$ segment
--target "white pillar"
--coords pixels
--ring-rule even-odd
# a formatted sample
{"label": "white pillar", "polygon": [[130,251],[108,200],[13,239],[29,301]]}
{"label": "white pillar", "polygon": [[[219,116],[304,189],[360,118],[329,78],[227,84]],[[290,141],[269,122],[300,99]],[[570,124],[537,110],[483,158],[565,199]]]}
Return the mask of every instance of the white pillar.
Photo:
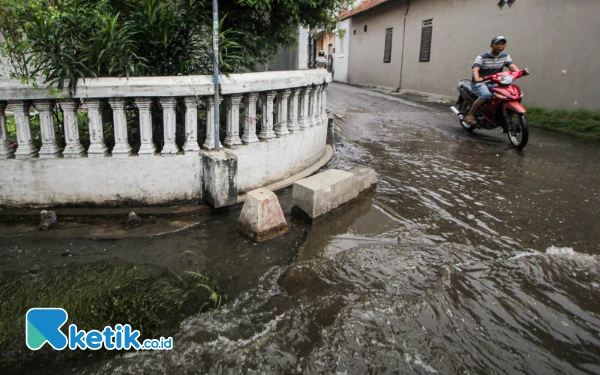
{"label": "white pillar", "polygon": [[18,146],[14,156],[18,159],[24,159],[33,158],[38,156],[38,151],[33,144],[32,140],[29,109],[30,109],[31,103],[24,101],[12,101],[9,102],[14,113],[17,131],[17,140]]}
{"label": "white pillar", "polygon": [[244,132],[241,140],[244,144],[248,144],[252,143],[259,142],[259,140],[256,134],[256,125],[257,121],[256,110],[256,105],[258,97],[258,93],[250,93],[244,97],[245,116],[244,119]]}
{"label": "white pillar", "polygon": [[326,104],[326,98],[327,96],[326,91],[328,84],[325,83],[323,86],[322,91],[322,108],[323,114],[322,112],[323,118],[323,120],[326,120],[328,116],[327,117]]}
{"label": "white pillar", "polygon": [[300,131],[298,119],[299,111],[299,98],[301,90],[297,88],[292,90],[291,91],[291,95],[289,101],[289,105],[290,105],[289,109],[288,118],[288,130],[292,133]]}
{"label": "white pillar", "polygon": [[42,146],[39,152],[39,158],[57,158],[61,156],[61,151],[56,142],[56,134],[54,124],[54,114],[53,110],[55,105],[54,101],[35,101],[34,104],[39,113],[41,136],[42,134]]}
{"label": "white pillar", "polygon": [[275,95],[275,91],[269,91],[261,93],[262,111],[262,124],[261,131],[258,137],[263,140],[275,138],[276,136],[273,130],[273,102]]}
{"label": "white pillar", "polygon": [[8,159],[14,157],[14,150],[10,147],[10,143],[8,139],[8,133],[7,129],[6,120],[5,110],[7,106],[7,102],[0,102],[0,159]]}
{"label": "white pillar", "polygon": [[150,157],[156,155],[156,147],[153,141],[153,131],[152,110],[153,100],[150,98],[135,98],[135,104],[138,109],[139,113],[140,139],[140,148],[138,152],[139,157]]}
{"label": "white pillar", "polygon": [[[207,150],[211,150],[215,149],[214,112],[215,111],[214,98],[209,96],[206,100],[207,105],[206,122],[206,135],[207,133],[206,139],[202,147]],[[219,141],[219,148],[223,147]],[[219,98],[219,104],[222,100],[222,97]]]}
{"label": "white pillar", "polygon": [[112,156],[121,158],[131,156],[131,147],[128,142],[127,125],[125,107],[125,103],[123,98],[112,98],[108,100],[113,111],[114,131],[115,146],[112,151]]}
{"label": "white pillar", "polygon": [[299,126],[301,130],[303,130],[309,127],[309,115],[310,93],[312,89],[309,85],[309,87],[305,87],[300,90],[300,113]]}
{"label": "white pillar", "polygon": [[59,103],[63,111],[64,133],[66,145],[63,151],[63,156],[66,158],[79,158],[85,155],[85,150],[80,143],[77,110],[79,106],[79,100],[64,100]]}
{"label": "white pillar", "polygon": [[84,101],[88,111],[90,141],[90,146],[87,153],[89,158],[102,158],[108,156],[108,149],[104,141],[102,111],[105,105],[104,101],[97,99],[88,99]]}
{"label": "white pillar", "polygon": [[275,134],[279,137],[289,135],[289,132],[287,127],[288,109],[288,98],[292,90],[286,89],[277,93],[277,123],[274,130]]}
{"label": "white pillar", "polygon": [[313,88],[311,92],[310,107],[309,124],[311,127],[316,125],[317,123],[317,119],[318,97],[318,93],[319,89],[318,86]]}
{"label": "white pillar", "polygon": [[318,89],[318,95],[317,93],[318,98],[317,105],[318,103],[316,115],[316,120],[317,124],[321,123],[323,119],[323,92],[324,86],[319,84]]}
{"label": "white pillar", "polygon": [[200,101],[200,99],[196,97],[186,97],[184,101],[186,109],[185,120],[185,142],[183,146],[184,155],[199,155],[200,149],[198,142],[198,108]]}
{"label": "white pillar", "polygon": [[242,99],[242,95],[233,95],[225,99],[227,109],[226,126],[226,137],[224,143],[226,147],[233,147],[237,145],[241,145],[242,142],[239,136],[239,106]]}
{"label": "white pillar", "polygon": [[163,109],[163,125],[164,145],[161,151],[161,156],[174,156],[179,151],[175,141],[176,133],[176,114],[175,110],[176,106],[176,99],[173,97],[160,98],[160,103]]}

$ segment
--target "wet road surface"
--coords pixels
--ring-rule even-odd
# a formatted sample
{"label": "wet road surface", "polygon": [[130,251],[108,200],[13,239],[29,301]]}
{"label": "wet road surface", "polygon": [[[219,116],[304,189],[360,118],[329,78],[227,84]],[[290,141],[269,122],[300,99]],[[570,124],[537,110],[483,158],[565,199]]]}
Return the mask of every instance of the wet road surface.
{"label": "wet road surface", "polygon": [[[295,228],[281,241],[256,246],[232,234],[236,209],[185,231],[162,238],[161,244],[145,239],[144,250],[167,260],[167,250],[177,255],[189,246],[235,276],[233,299],[224,309],[187,318],[174,338],[174,351],[131,353],[91,366],[73,369],[75,373],[264,374],[415,374],[495,373],[564,374],[600,373],[600,282],[598,258],[600,254],[600,149],[598,145],[535,130],[531,132],[529,145],[522,151],[513,150],[501,131],[465,133],[455,116],[441,106],[424,106],[355,87],[331,83],[328,90],[328,111],[338,115],[335,154],[327,168],[348,169],[357,165],[373,167],[378,174],[377,189],[311,227],[305,239],[302,226],[286,216]],[[285,212],[289,213],[290,189],[279,193]],[[8,239],[4,242],[18,247],[18,240]],[[118,240],[113,246],[125,250]]]}

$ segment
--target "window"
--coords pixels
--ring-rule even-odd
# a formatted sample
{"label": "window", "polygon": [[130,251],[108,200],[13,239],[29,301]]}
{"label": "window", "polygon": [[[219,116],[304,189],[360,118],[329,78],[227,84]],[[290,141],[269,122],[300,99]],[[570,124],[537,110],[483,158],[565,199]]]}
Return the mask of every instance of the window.
{"label": "window", "polygon": [[420,51],[419,62],[430,62],[430,55],[432,35],[432,27],[433,19],[423,20],[422,26],[422,30]]}
{"label": "window", "polygon": [[391,62],[391,58],[392,42],[393,28],[387,28],[385,32],[385,41],[384,54],[384,58],[383,62],[385,63],[389,63]]}
{"label": "window", "polygon": [[367,25],[364,25],[364,32],[367,32]]}
{"label": "window", "polygon": [[357,29],[353,30],[353,35],[356,35],[356,30]]}

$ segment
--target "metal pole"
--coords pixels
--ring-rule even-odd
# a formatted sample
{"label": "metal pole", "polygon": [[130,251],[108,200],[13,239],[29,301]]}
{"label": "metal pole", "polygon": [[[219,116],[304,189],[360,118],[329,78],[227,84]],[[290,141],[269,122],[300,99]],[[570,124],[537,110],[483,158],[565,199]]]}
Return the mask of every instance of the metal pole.
{"label": "metal pole", "polygon": [[219,55],[218,44],[219,23],[218,16],[218,0],[213,0],[212,4],[213,10],[213,71],[214,93],[214,122],[215,132],[214,130],[215,138],[215,150],[219,149],[220,140],[219,127],[219,70],[218,59]]}

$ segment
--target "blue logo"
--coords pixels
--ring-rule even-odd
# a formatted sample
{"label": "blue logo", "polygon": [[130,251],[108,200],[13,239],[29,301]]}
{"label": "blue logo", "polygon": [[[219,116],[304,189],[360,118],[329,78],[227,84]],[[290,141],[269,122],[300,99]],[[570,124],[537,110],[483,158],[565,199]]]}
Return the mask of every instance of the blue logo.
{"label": "blue logo", "polygon": [[68,319],[68,314],[63,308],[31,308],[26,315],[26,343],[28,348],[32,350],[39,350],[45,343],[49,343],[55,350],[63,350],[68,346],[70,350],[82,349],[97,350],[103,348],[110,350],[134,349],[139,350],[170,350],[174,347],[172,337],[156,339],[147,339],[139,343],[140,330],[133,330],[129,324],[118,324],[114,327],[106,326],[102,331],[94,330],[87,331],[78,329],[75,324],[68,325],[68,337],[60,330]]}
{"label": "blue logo", "polygon": [[64,309],[58,308],[31,308],[26,315],[26,343],[28,348],[32,350],[39,350],[47,341],[55,350],[62,350],[68,345],[68,338],[60,329],[66,322],[68,318],[68,314]]}

